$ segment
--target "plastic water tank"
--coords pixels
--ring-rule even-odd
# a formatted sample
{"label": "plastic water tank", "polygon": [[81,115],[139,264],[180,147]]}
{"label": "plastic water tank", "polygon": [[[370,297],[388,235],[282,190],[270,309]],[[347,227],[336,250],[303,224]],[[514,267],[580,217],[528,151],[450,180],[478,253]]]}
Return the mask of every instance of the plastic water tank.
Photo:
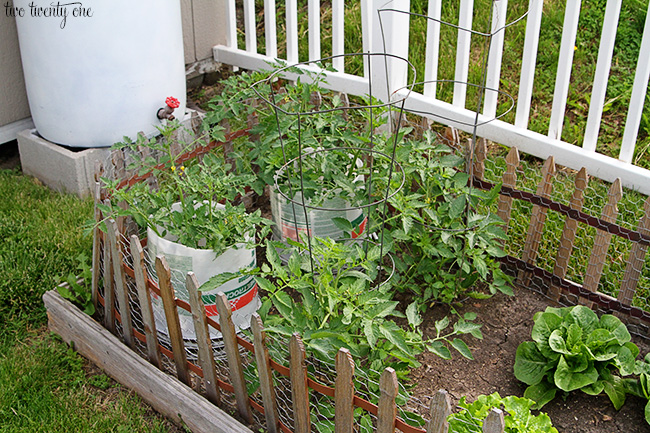
{"label": "plastic water tank", "polygon": [[20,48],[30,109],[38,133],[51,142],[74,147],[107,147],[127,136],[133,137],[141,131],[148,135],[155,133],[155,126],[162,124],[156,115],[158,109],[164,106],[166,97],[172,96],[180,100],[180,107],[173,112],[176,117],[183,117],[186,101],[186,90],[180,0],[86,0],[79,2],[34,2],[30,0],[14,0],[14,7],[23,9],[23,16],[16,16]]}

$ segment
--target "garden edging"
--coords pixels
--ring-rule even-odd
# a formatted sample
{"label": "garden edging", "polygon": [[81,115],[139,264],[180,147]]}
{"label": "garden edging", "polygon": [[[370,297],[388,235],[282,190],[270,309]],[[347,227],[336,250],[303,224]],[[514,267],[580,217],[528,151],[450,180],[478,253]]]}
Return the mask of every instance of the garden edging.
{"label": "garden edging", "polygon": [[179,423],[184,423],[194,433],[212,432],[225,433],[252,433],[252,431],[175,378],[161,371],[137,355],[116,337],[64,298],[54,289],[43,294],[43,299],[48,315],[48,326],[51,331],[59,335],[78,352],[95,364],[118,382],[134,391],[157,411]]}

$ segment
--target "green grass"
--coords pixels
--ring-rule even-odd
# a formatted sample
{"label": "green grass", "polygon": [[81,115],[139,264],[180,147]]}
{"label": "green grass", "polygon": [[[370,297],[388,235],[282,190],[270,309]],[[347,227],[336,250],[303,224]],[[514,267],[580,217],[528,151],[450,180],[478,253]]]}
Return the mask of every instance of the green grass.
{"label": "green grass", "polygon": [[0,329],[0,432],[158,432],[179,431],[176,427],[156,414],[131,393],[108,379],[103,374],[92,372],[83,358],[46,330],[47,318],[41,296],[60,282],[59,276],[76,271],[78,254],[83,253],[90,257],[91,239],[82,235],[81,227],[92,215],[92,201],[55,193],[17,171],[0,170]]}

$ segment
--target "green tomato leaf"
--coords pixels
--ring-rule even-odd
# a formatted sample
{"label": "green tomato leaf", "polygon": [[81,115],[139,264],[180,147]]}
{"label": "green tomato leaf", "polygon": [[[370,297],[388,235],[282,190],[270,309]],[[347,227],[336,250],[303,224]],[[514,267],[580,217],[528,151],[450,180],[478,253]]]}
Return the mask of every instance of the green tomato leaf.
{"label": "green tomato leaf", "polygon": [[443,330],[449,326],[449,320],[448,316],[445,317],[435,322],[435,327],[438,334],[440,334]]}
{"label": "green tomato leaf", "polygon": [[408,321],[409,325],[413,327],[417,327],[421,324],[423,319],[418,310],[418,304],[416,300],[408,306],[406,310],[406,314]]}
{"label": "green tomato leaf", "polygon": [[469,348],[466,343],[462,340],[458,338],[455,338],[455,339],[451,341],[451,345],[463,356],[468,359],[473,360],[475,360],[474,359]]}
{"label": "green tomato leaf", "polygon": [[348,219],[340,217],[333,217],[332,221],[336,227],[345,232],[350,232],[354,231],[354,228],[352,224]]}
{"label": "green tomato leaf", "polygon": [[440,341],[434,341],[430,344],[426,344],[426,348],[431,352],[444,359],[450,359],[452,358],[450,350]]}
{"label": "green tomato leaf", "polygon": [[274,306],[282,316],[287,317],[291,317],[292,313],[293,305],[293,301],[287,293],[279,291],[274,294],[271,298]]}

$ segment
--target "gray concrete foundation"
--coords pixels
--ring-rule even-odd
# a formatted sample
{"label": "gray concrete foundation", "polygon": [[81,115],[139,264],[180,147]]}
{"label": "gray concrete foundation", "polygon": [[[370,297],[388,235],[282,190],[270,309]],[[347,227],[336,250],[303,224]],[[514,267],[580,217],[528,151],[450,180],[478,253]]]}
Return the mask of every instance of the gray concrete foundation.
{"label": "gray concrete foundation", "polygon": [[23,173],[36,177],[47,186],[56,191],[75,194],[80,197],[85,197],[91,195],[94,184],[95,161],[105,162],[110,152],[110,148],[90,148],[73,151],[68,148],[50,142],[37,135],[34,129],[19,132],[17,137],[21,164]]}

